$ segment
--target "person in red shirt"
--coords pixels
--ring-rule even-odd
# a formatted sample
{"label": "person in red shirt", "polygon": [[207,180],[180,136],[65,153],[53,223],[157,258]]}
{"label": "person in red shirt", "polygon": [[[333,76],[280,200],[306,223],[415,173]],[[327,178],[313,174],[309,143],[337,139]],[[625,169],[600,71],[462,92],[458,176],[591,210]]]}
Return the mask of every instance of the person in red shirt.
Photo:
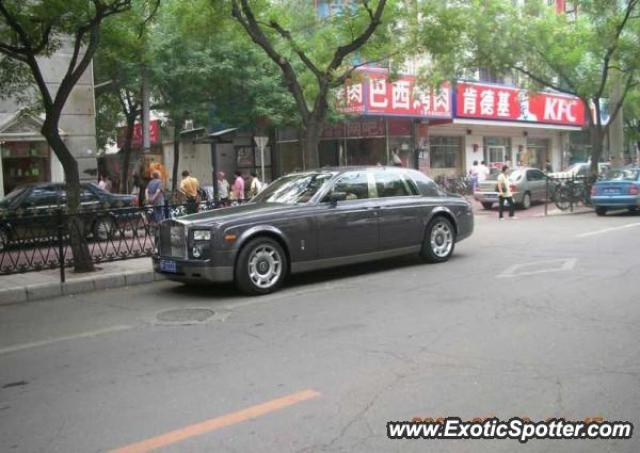
{"label": "person in red shirt", "polygon": [[237,170],[235,172],[235,179],[232,188],[233,199],[239,203],[245,200],[245,182],[243,177],[241,171]]}

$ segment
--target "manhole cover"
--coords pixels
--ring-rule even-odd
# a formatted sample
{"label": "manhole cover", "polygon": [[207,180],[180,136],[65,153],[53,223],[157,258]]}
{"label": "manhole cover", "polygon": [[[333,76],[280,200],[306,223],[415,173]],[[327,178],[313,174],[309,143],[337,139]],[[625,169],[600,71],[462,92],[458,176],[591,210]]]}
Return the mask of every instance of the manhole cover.
{"label": "manhole cover", "polygon": [[216,313],[212,310],[203,308],[186,308],[182,309],[175,309],[162,312],[157,315],[157,320],[164,322],[182,323],[203,322],[212,317]]}

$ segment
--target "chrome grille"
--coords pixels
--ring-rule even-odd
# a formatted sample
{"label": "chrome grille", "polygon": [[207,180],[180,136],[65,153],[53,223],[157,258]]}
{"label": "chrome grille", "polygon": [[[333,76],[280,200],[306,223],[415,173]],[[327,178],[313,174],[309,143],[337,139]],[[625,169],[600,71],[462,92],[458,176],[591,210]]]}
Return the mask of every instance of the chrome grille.
{"label": "chrome grille", "polygon": [[160,256],[179,258],[186,258],[186,242],[185,229],[184,225],[174,221],[169,221],[161,223],[160,238],[160,249],[159,247]]}

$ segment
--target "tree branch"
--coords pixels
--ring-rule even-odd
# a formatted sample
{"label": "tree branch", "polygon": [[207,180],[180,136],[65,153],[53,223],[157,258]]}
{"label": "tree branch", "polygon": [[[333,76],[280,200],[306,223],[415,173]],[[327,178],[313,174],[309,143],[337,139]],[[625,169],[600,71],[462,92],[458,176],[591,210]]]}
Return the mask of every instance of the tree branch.
{"label": "tree branch", "polygon": [[510,65],[511,68],[529,77],[529,78],[542,85],[557,91],[574,96],[579,96],[576,92],[563,88],[547,79],[539,76],[531,72],[525,68],[517,65]]}
{"label": "tree branch", "polygon": [[262,48],[273,62],[281,68],[288,89],[292,94],[300,112],[304,123],[308,122],[309,111],[303,91],[298,81],[294,70],[289,61],[276,51],[258,24],[251,8],[246,0],[232,0],[232,15],[242,26],[254,42]]}
{"label": "tree branch", "polygon": [[277,32],[281,36],[290,43],[294,51],[305,65],[309,68],[318,79],[322,78],[323,74],[317,67],[298,46],[289,31],[282,28],[278,22],[271,20],[268,25]]}
{"label": "tree branch", "polygon": [[610,114],[610,118],[604,130],[607,132],[611,123],[613,122],[623,107],[624,101],[629,91],[640,84],[639,82],[635,81],[633,76],[629,75],[626,79],[624,89],[621,96],[619,101]]}
{"label": "tree branch", "polygon": [[617,50],[620,36],[631,16],[631,14],[637,5],[638,0],[630,0],[626,8],[625,14],[622,21],[616,28],[612,45],[607,50],[604,57],[600,86],[597,92],[597,97],[601,98],[604,92],[609,73],[609,63],[615,51]]}

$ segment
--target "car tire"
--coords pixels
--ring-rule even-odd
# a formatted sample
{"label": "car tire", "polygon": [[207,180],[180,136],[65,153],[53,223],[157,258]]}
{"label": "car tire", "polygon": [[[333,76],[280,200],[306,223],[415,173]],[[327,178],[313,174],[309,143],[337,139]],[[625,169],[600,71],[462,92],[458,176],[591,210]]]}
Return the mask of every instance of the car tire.
{"label": "car tire", "polygon": [[270,293],[276,290],[282,285],[288,270],[288,263],[286,254],[278,242],[268,237],[259,237],[250,241],[242,247],[236,261],[235,270],[235,284],[240,291],[249,295],[261,295]]}
{"label": "car tire", "polygon": [[492,208],[493,204],[494,203],[488,202],[482,202],[482,205],[483,209],[488,210],[490,210]]}
{"label": "car tire", "polygon": [[521,205],[522,209],[527,210],[531,207],[531,196],[529,192],[526,192],[523,196],[523,201],[522,199]]}
{"label": "car tire", "polygon": [[450,221],[443,216],[437,216],[429,222],[426,229],[420,256],[425,261],[431,263],[437,263],[447,261],[454,251],[456,234],[455,229]]}
{"label": "car tire", "polygon": [[115,231],[115,223],[113,219],[109,217],[102,217],[98,218],[94,224],[93,231],[93,236],[94,240],[104,241],[112,238]]}
{"label": "car tire", "polygon": [[595,211],[598,216],[605,216],[607,211],[607,208],[603,207],[597,207],[596,206]]}

